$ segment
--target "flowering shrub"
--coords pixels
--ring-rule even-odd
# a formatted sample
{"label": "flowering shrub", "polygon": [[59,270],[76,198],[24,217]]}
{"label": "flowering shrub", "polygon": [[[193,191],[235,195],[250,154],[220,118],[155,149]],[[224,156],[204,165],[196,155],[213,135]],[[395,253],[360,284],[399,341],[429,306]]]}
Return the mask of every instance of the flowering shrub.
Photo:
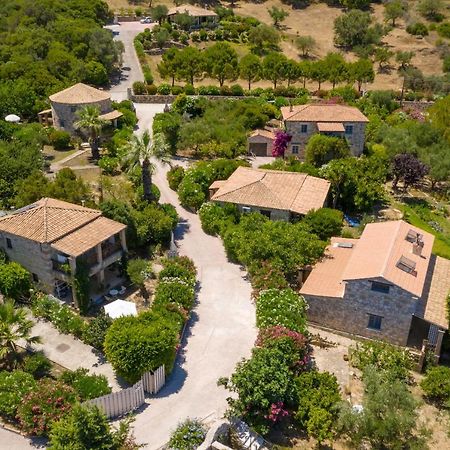
{"label": "flowering shrub", "polygon": [[172,434],[168,446],[170,450],[195,450],[204,441],[206,434],[206,427],[197,419],[190,419],[188,418],[177,426],[176,430]]}
{"label": "flowering shrub", "polygon": [[383,371],[385,376],[391,380],[398,380],[409,381],[410,377],[410,372],[413,362],[411,354],[405,349],[398,348],[390,344],[379,342],[365,342],[357,344],[352,350],[350,354],[350,360],[352,365],[363,371],[369,366],[373,366],[379,371]]}
{"label": "flowering shrub", "polygon": [[187,310],[191,309],[194,303],[195,297],[195,292],[193,286],[188,282],[180,278],[164,278],[160,280],[156,289],[154,301],[155,306],[167,305],[169,303],[175,303]]}
{"label": "flowering shrub", "polygon": [[249,271],[251,278],[251,282],[253,289],[253,296],[257,298],[261,291],[269,289],[284,289],[289,287],[288,283],[281,269],[277,268],[270,261],[264,261],[260,264],[254,264],[249,267]]}
{"label": "flowering shrub", "polygon": [[287,147],[292,138],[292,136],[286,132],[281,130],[277,130],[275,134],[275,138],[272,152],[272,156],[275,157],[284,157]]}
{"label": "flowering shrub", "polygon": [[68,411],[77,399],[75,391],[72,387],[66,385],[60,381],[56,381],[49,379],[42,379],[36,389],[24,396],[22,401],[17,410],[17,418],[22,429],[26,433],[40,436],[48,433],[51,422],[58,420]]}
{"label": "flowering shrub", "polygon": [[302,334],[288,329],[282,326],[274,326],[266,328],[260,330],[255,345],[258,347],[272,348],[280,350],[289,362],[291,369],[296,372],[300,372],[310,368],[311,362],[311,357],[312,349],[308,342],[307,338]]}
{"label": "flowering shrub", "polygon": [[169,186],[172,190],[177,191],[178,187],[183,179],[185,174],[185,170],[182,166],[178,166],[176,165],[169,170],[167,174],[167,178],[169,185]]}
{"label": "flowering shrub", "polygon": [[195,285],[195,281],[197,272],[194,264],[192,260],[184,256],[169,259],[162,260],[163,268],[158,276],[160,280],[168,278],[178,278],[193,286]]}
{"label": "flowering shrub", "polygon": [[278,422],[283,418],[289,415],[289,414],[288,410],[284,408],[284,403],[282,402],[276,402],[271,405],[269,413],[267,417],[270,421],[274,423]]}
{"label": "flowering shrub", "polygon": [[256,302],[256,323],[258,328],[262,329],[278,325],[300,333],[307,334],[306,325],[306,315],[307,305],[305,300],[291,289],[269,289],[261,293]]}
{"label": "flowering shrub", "polygon": [[12,420],[16,413],[17,408],[24,396],[36,388],[36,382],[32,375],[19,370],[13,372],[1,371],[0,374],[0,415]]}

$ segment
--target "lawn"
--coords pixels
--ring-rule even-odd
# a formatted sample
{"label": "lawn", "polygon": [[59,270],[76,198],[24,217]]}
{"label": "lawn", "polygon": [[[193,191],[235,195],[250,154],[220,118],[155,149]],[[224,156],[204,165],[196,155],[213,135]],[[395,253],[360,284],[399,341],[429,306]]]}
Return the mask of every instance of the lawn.
{"label": "lawn", "polygon": [[[428,207],[422,207],[417,204],[413,205],[397,202],[394,206],[402,211],[404,215],[404,219],[413,225],[435,235],[435,240],[433,248],[433,253],[444,258],[450,259],[450,222],[448,218],[433,211]],[[435,230],[438,226],[442,231]],[[434,229],[430,224],[430,223],[436,227]]]}
{"label": "lawn", "polygon": [[53,164],[62,160],[75,153],[76,149],[62,150],[55,150],[52,146],[46,145],[43,150],[43,154],[48,161]]}

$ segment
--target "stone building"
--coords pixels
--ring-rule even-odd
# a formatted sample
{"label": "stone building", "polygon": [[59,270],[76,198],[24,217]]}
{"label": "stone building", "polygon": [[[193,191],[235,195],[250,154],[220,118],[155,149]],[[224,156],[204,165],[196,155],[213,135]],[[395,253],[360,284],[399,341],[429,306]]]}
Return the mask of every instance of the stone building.
{"label": "stone building", "polygon": [[180,14],[186,14],[193,18],[193,23],[191,28],[195,29],[203,27],[215,27],[218,23],[219,17],[214,11],[188,4],[173,7],[168,10],[167,17],[169,22],[174,22],[175,17]]}
{"label": "stone building", "polygon": [[348,143],[353,156],[359,156],[363,153],[365,138],[365,129],[368,119],[358,108],[340,104],[311,103],[311,104],[283,107],[281,109],[283,122],[286,132],[290,134],[292,138],[286,152],[286,156],[295,155],[302,161],[305,156],[305,147],[308,141],[311,136],[318,133],[329,136],[333,136],[345,138]]}
{"label": "stone building", "polygon": [[443,333],[448,327],[448,321],[446,317],[446,300],[450,287],[450,261],[431,254],[435,237],[401,220],[368,224],[359,239],[332,238],[331,243],[327,248],[325,256],[306,276],[300,291],[309,304],[308,316],[310,321],[334,329],[369,338],[384,340],[397,345],[420,347],[424,338],[440,347]]}
{"label": "stone building", "polygon": [[237,205],[241,212],[259,212],[273,220],[289,220],[293,217],[303,215],[313,209],[318,209],[326,205],[330,185],[328,181],[301,173],[256,169],[245,167],[238,167],[227,180],[216,181],[209,187],[211,201],[221,204],[230,203]]}
{"label": "stone building", "polygon": [[77,131],[74,124],[78,119],[78,112],[87,106],[96,106],[99,110],[101,118],[111,122],[113,126],[117,126],[117,119],[123,115],[120,112],[112,109],[112,104],[110,94],[82,83],[78,83],[49,97],[51,106],[51,109],[41,111],[38,115],[40,123],[48,126],[52,125],[56,129],[63,130],[73,134]]}
{"label": "stone building", "polygon": [[83,264],[88,267],[92,296],[109,287],[108,285],[115,277],[113,264],[120,260],[127,251],[125,232],[126,226],[102,216],[101,211],[92,209],[50,198],[44,198],[36,202],[0,218],[0,248],[4,250],[11,261],[18,262],[32,274],[33,281],[44,291],[60,298],[71,298],[76,303],[76,298],[70,287],[78,264]]}
{"label": "stone building", "polygon": [[253,131],[250,135],[247,140],[248,146],[248,151],[251,155],[258,156],[272,156],[272,152],[275,139],[275,134],[273,130],[262,129],[258,129]]}

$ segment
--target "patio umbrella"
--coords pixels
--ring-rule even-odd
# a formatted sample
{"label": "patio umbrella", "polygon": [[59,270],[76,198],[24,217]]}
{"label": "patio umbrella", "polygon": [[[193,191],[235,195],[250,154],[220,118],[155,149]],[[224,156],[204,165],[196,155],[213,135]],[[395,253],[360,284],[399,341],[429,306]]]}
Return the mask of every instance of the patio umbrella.
{"label": "patio umbrella", "polygon": [[105,313],[111,318],[114,319],[124,316],[131,316],[129,315],[135,316],[137,315],[137,311],[135,303],[119,299],[109,304],[104,306]]}
{"label": "patio umbrella", "polygon": [[5,117],[5,121],[7,122],[16,123],[20,122],[20,117],[14,114],[10,114]]}

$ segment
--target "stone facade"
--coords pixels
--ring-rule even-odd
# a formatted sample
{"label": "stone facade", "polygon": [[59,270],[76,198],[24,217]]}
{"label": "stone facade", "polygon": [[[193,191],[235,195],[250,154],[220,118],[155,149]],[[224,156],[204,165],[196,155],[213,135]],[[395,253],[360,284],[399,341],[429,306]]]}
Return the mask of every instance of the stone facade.
{"label": "stone facade", "polygon": [[[270,218],[270,220],[276,220],[289,221],[291,217],[290,211],[274,209],[264,208],[260,208],[253,206],[249,206],[237,204],[238,209],[240,213],[258,212]],[[226,203],[216,202],[223,206]]]}
{"label": "stone facade", "polygon": [[[315,134],[319,133],[317,122],[305,122],[285,121],[285,129],[292,137],[290,144],[286,152],[286,156],[296,156],[301,160],[305,160],[305,147],[310,137]],[[343,122],[344,127],[349,126],[353,126],[353,130],[352,134],[336,133],[335,134],[346,138],[349,144],[351,152],[355,156],[359,156],[363,153],[365,138],[365,131],[366,123],[362,122]],[[302,125],[306,127],[306,132],[302,132]]]}
{"label": "stone facade", "polygon": [[105,114],[112,111],[111,99],[107,99],[91,103],[75,104],[68,104],[51,101],[51,105],[53,121],[53,126],[57,129],[66,131],[74,135],[76,131],[74,124],[78,119],[78,112],[88,106],[97,106],[100,111],[100,115]]}
{"label": "stone facade", "polygon": [[[388,282],[380,277],[372,279],[354,280],[346,282],[344,298],[330,297],[324,297],[309,295],[303,295],[309,304],[308,317],[312,322],[341,331],[373,339],[383,340],[401,346],[406,346],[411,326],[412,317],[416,310],[418,298],[397,286],[390,284],[389,293],[383,293],[371,290],[371,281]],[[374,315],[382,317],[380,330],[375,330],[368,328],[369,315]]]}
{"label": "stone facade", "polygon": [[273,145],[274,143],[274,138],[270,138],[265,136],[257,135],[253,136],[249,136],[247,140],[248,146],[248,150],[256,156],[272,156]]}

